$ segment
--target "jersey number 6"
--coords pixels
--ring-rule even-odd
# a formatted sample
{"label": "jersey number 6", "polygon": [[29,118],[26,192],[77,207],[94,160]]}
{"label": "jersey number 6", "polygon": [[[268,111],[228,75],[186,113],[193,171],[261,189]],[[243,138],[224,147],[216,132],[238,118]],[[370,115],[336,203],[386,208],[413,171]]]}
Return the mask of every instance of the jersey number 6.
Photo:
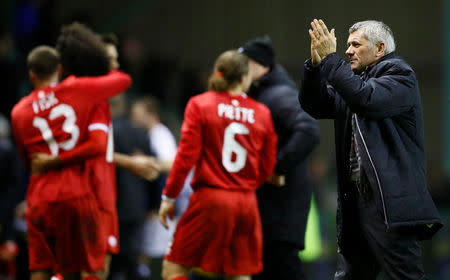
{"label": "jersey number 6", "polygon": [[[232,173],[239,172],[245,165],[247,157],[247,150],[242,146],[235,140],[235,134],[249,134],[249,131],[247,127],[241,123],[233,122],[226,127],[224,133],[224,139],[222,151],[222,163],[226,170]],[[233,162],[232,157],[233,153],[237,156]]]}

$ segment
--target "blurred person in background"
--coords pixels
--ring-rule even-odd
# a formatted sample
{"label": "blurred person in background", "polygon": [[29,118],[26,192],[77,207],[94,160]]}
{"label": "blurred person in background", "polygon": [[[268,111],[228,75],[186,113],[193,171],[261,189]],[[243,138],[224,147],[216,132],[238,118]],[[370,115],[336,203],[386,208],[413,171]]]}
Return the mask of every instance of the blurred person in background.
{"label": "blurred person in background", "polygon": [[[107,201],[103,198],[106,203],[102,203],[107,212],[111,214],[110,222],[110,226],[108,240],[108,253],[106,264],[106,272],[103,278],[105,279],[108,275],[111,258],[111,254],[119,254],[119,225],[117,213],[117,192],[115,166],[107,163],[103,169],[97,168],[92,175],[99,178],[98,173],[104,173],[112,168],[109,172],[114,178],[106,181],[101,179],[97,180],[97,185],[101,185],[110,184],[104,187],[104,192],[98,192],[97,196],[101,202],[101,196],[111,197]],[[106,154],[106,162],[110,162],[113,158],[118,167],[124,168],[129,171],[150,181],[156,179],[159,173],[159,169],[151,157],[143,155],[131,155],[115,151],[114,156]],[[118,59],[118,51],[117,49],[118,41],[114,34],[105,34],[102,37],[110,63],[110,68],[114,70],[119,69],[120,65]],[[98,109],[103,111],[103,117],[95,123],[108,128],[108,150],[114,151],[114,140],[112,124],[112,118],[108,102]],[[127,251],[129,246],[128,242],[125,246]]]}
{"label": "blurred person in background", "polygon": [[11,129],[8,120],[0,113],[0,177],[2,180],[0,184],[0,279],[15,279],[16,273],[16,268],[15,261],[18,254],[18,247],[15,241],[14,228],[15,206],[21,201],[22,197],[21,182],[22,168],[18,154],[11,139]]}
{"label": "blurred person in background", "polygon": [[21,67],[17,67],[17,65],[24,65],[25,63],[19,52],[16,48],[14,42],[12,33],[7,32],[0,27],[0,74],[0,82],[3,86],[1,95],[2,101],[0,104],[0,113],[9,119],[11,108],[17,103],[19,99],[20,85],[22,81],[26,76],[25,72]]}
{"label": "blurred person in background", "polygon": [[[116,170],[116,202],[119,224],[119,236],[120,252],[112,258],[110,279],[147,279],[150,273],[148,269],[140,265],[139,260],[140,247],[143,239],[143,226],[148,206],[148,191],[157,187],[153,181],[159,176],[159,170],[155,164],[155,160],[148,147],[148,141],[145,132],[134,125],[127,116],[127,102],[125,96],[118,96],[109,100],[113,120],[112,125],[114,149],[114,159],[117,166],[122,168]],[[117,48],[119,42],[114,34],[104,34],[102,37],[110,63],[111,69],[117,69],[121,66],[118,59],[119,55]]]}
{"label": "blurred person in background", "polygon": [[[114,161],[117,166],[125,169],[149,181],[153,181],[159,176],[160,166],[156,163],[155,158],[141,154],[135,154],[129,155],[122,153],[114,152]],[[103,34],[101,37],[106,49],[106,53],[110,63],[110,70],[118,70],[120,66],[118,59],[119,55],[117,48],[118,44],[118,38],[113,34]],[[122,97],[117,97],[116,101],[111,103],[116,104],[119,114],[124,114],[121,112],[126,110],[120,107],[126,106]],[[106,108],[104,113],[109,121],[111,118],[110,106],[102,106]],[[108,131],[112,131],[112,127],[111,129]]]}
{"label": "blurred person in background", "polygon": [[313,19],[309,33],[311,40],[311,58],[304,63],[303,87],[298,97],[303,108],[315,118],[334,119],[337,169],[338,167],[338,201],[337,218],[338,240],[338,261],[335,279],[376,279],[381,271],[389,279],[426,279],[422,261],[422,252],[417,241],[431,238],[442,226],[438,212],[427,189],[425,165],[424,134],[421,99],[417,80],[414,71],[405,61],[394,54],[395,44],[393,33],[387,25],[379,21],[370,20],[356,23],[350,27],[346,53],[349,58],[349,64],[336,54],[336,38],[333,28],[330,32],[323,21]]}
{"label": "blurred person in background", "polygon": [[275,62],[275,54],[270,37],[266,35],[247,42],[238,50],[249,58],[249,62],[252,84],[248,94],[269,108],[274,122],[275,131],[278,136],[277,153],[275,171],[276,176],[261,186],[257,191],[258,203],[262,219],[264,244],[263,248],[264,268],[261,273],[253,277],[253,279],[305,279],[299,256],[299,251],[305,248],[305,234],[312,193],[312,188],[307,171],[307,158],[319,142],[320,132],[317,122],[302,109],[297,101],[298,90],[294,82],[283,67]]}
{"label": "blurred person in background", "polygon": [[173,241],[163,263],[163,279],[168,280],[186,280],[192,268],[197,267],[207,272],[225,275],[227,279],[251,279],[251,275],[262,271],[262,231],[255,190],[263,182],[272,174],[275,162],[277,136],[274,131],[270,112],[267,107],[257,102],[245,94],[251,83],[247,57],[235,51],[226,51],[217,58],[209,80],[209,91],[191,98],[187,105],[178,150],[163,193],[159,214],[161,223],[167,228],[167,217],[173,218],[175,209],[174,200],[178,196],[191,169],[195,166],[194,177],[192,181],[193,192],[188,208],[181,218],[177,226]]}
{"label": "blurred person in background", "polygon": [[149,96],[138,98],[138,100],[132,105],[130,116],[133,122],[147,131],[150,149],[155,155],[162,170],[167,174],[171,167],[176,153],[177,146],[175,137],[166,125],[161,122],[160,112],[161,104],[156,98]]}
{"label": "blurred person in background", "polygon": [[175,218],[168,231],[166,230],[159,221],[157,213],[160,205],[162,191],[165,186],[167,175],[171,167],[176,154],[177,148],[176,140],[172,133],[161,121],[160,112],[161,104],[155,97],[149,96],[139,98],[132,106],[131,111],[131,119],[137,124],[147,130],[148,134],[150,150],[155,156],[161,168],[161,174],[157,181],[158,187],[151,190],[149,197],[152,201],[150,203],[150,210],[144,228],[144,243],[142,244],[143,254],[143,261],[150,264],[152,275],[152,279],[160,279],[162,260],[168,248],[177,220],[184,212],[189,201],[189,196],[192,191],[189,184],[193,174],[188,176],[184,186],[176,201],[176,209]]}
{"label": "blurred person in background", "polygon": [[[156,182],[150,182],[130,171],[126,169],[116,169],[117,201],[117,208],[119,220],[119,228],[120,252],[112,258],[110,279],[148,279],[150,272],[147,267],[140,266],[139,257],[143,240],[143,227],[146,219],[149,201],[148,194],[150,188],[157,188]],[[133,156],[130,163],[142,161],[144,163],[149,160],[155,160],[149,156],[154,156],[149,149],[149,143],[146,132],[132,123],[127,114],[127,105],[125,96],[117,97],[110,99],[111,111],[113,118],[113,122],[114,148],[116,153],[124,154]],[[153,179],[157,177],[158,173],[155,173]]]}

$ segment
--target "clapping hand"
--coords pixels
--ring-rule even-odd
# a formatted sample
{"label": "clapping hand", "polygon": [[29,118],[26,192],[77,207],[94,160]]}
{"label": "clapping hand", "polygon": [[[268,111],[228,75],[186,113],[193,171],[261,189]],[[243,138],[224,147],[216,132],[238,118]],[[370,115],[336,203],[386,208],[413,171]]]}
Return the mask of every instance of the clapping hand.
{"label": "clapping hand", "polygon": [[336,52],[336,42],[335,31],[333,28],[330,33],[327,27],[323,21],[315,19],[311,23],[312,29],[309,29],[309,34],[311,38],[311,59],[313,65],[318,65],[324,57],[332,53]]}

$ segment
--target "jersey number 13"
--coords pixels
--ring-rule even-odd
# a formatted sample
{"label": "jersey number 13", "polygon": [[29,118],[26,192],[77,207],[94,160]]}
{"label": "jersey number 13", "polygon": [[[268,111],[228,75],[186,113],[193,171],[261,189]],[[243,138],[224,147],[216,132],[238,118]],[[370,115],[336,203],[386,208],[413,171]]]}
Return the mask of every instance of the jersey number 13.
{"label": "jersey number 13", "polygon": [[80,134],[80,130],[76,123],[76,115],[74,109],[70,106],[66,104],[60,104],[53,108],[48,116],[49,120],[53,120],[64,115],[65,119],[62,127],[63,131],[70,134],[70,138],[62,142],[58,143],[56,141],[46,119],[39,117],[35,117],[33,120],[33,126],[38,128],[42,134],[43,138],[47,143],[49,147],[50,151],[52,155],[58,155],[59,149],[60,148],[67,151],[73,149],[78,139]]}

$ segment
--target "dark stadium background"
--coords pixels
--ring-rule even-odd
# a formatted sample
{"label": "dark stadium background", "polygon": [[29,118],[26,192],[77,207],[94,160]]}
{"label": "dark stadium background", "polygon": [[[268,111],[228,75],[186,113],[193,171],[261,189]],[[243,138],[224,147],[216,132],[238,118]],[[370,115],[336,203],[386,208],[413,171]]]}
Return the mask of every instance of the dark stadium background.
{"label": "dark stadium background", "polygon": [[[206,86],[206,79],[214,60],[218,54],[225,50],[238,47],[248,39],[268,33],[273,40],[278,62],[285,66],[298,83],[303,63],[309,55],[309,22],[314,18],[322,18],[328,26],[336,28],[339,54],[344,55],[349,26],[356,21],[371,19],[381,20],[392,28],[397,42],[397,53],[405,58],[414,67],[420,84],[425,118],[428,177],[430,190],[439,207],[443,219],[447,226],[432,240],[424,243],[426,270],[436,279],[450,279],[450,178],[450,0],[349,1],[253,0],[112,0],[106,1],[84,0],[70,1],[40,0],[28,1],[0,0],[0,76],[2,88],[0,105],[1,113],[8,116],[13,104],[30,91],[25,62],[26,54],[33,47],[39,44],[54,45],[61,26],[75,20],[85,23],[101,34],[113,32],[120,38],[120,67],[134,77],[134,85],[127,95],[130,100],[141,95],[152,94],[160,98],[164,107],[164,120],[175,133],[179,132],[183,109],[189,97],[203,91]],[[317,177],[317,193],[322,235],[322,255],[307,267],[312,276],[321,270],[331,274],[334,266],[335,239],[334,234],[334,197],[335,193],[333,124],[329,121],[321,121],[322,139],[312,159],[313,175]]]}

